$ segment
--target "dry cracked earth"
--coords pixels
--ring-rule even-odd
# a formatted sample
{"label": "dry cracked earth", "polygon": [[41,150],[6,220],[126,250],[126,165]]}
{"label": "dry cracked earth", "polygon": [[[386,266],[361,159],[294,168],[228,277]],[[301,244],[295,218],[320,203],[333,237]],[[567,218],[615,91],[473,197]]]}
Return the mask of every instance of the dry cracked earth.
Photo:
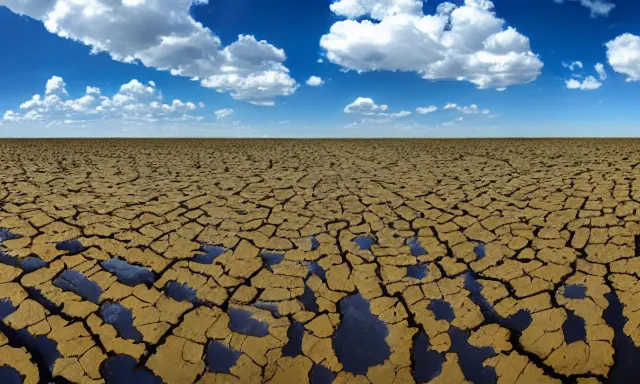
{"label": "dry cracked earth", "polygon": [[635,367],[640,361],[640,141],[624,140],[344,140],[0,140],[0,383],[31,383],[330,383],[636,383]]}

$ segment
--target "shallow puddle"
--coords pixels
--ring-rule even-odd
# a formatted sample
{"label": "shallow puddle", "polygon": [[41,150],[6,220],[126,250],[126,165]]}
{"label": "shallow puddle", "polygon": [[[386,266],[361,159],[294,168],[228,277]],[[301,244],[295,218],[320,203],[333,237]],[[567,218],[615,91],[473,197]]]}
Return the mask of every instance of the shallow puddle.
{"label": "shallow puddle", "polygon": [[476,254],[478,260],[479,259],[483,259],[486,255],[485,243],[479,242],[474,249],[474,253]]}
{"label": "shallow puddle", "polygon": [[283,254],[272,253],[268,252],[265,252],[260,254],[264,264],[267,268],[271,269],[271,267],[278,264],[282,262],[284,258]]}
{"label": "shallow puddle", "polygon": [[250,336],[263,337],[269,335],[268,324],[259,320],[253,318],[253,313],[249,311],[237,308],[229,308],[227,312],[231,319],[229,326],[229,329],[235,332]]}
{"label": "shallow puddle", "polygon": [[420,264],[416,265],[406,266],[406,277],[414,278],[415,279],[422,280],[426,275],[428,271],[428,268],[426,264]]}
{"label": "shallow puddle", "polygon": [[614,384],[621,383],[634,383],[638,381],[638,368],[640,365],[640,348],[636,347],[632,339],[624,333],[624,328],[628,320],[623,314],[623,306],[615,292],[612,291],[604,295],[610,304],[604,312],[603,317],[606,322],[614,331],[613,347],[615,351],[614,360],[614,364],[609,374],[609,379],[604,383],[610,383]]}
{"label": "shallow puddle", "polygon": [[310,261],[305,263],[307,264],[309,270],[309,274],[314,274],[319,277],[322,281],[326,283],[326,273],[325,269],[320,266],[316,261]]}
{"label": "shallow puddle", "polygon": [[445,361],[445,357],[437,351],[430,349],[429,338],[423,330],[420,331],[414,341],[412,349],[413,373],[417,382],[428,382],[440,375],[442,371],[442,366]]}
{"label": "shallow puddle", "polygon": [[435,316],[435,320],[445,320],[451,323],[455,318],[455,314],[451,305],[447,302],[443,300],[432,300],[427,307]]}
{"label": "shallow puddle", "polygon": [[360,236],[353,240],[360,248],[362,250],[370,250],[371,246],[375,244],[376,240],[371,237],[365,236]]}
{"label": "shallow puddle", "polygon": [[112,258],[102,262],[101,266],[106,270],[113,274],[115,274],[119,282],[132,287],[141,284],[146,284],[148,285],[153,283],[155,279],[154,275],[152,271],[144,267],[129,264],[127,261],[117,258]]}
{"label": "shallow puddle", "polygon": [[574,299],[582,299],[586,298],[586,287],[582,285],[576,284],[568,284],[564,286],[562,295],[567,298]]}
{"label": "shallow puddle", "polygon": [[412,255],[417,257],[420,256],[425,255],[428,253],[427,252],[422,246],[419,242],[417,238],[411,238],[406,241],[406,244],[410,246],[410,251]]}
{"label": "shallow puddle", "polygon": [[287,334],[289,340],[287,344],[283,347],[282,352],[283,356],[294,357],[300,355],[302,352],[302,344],[304,332],[305,329],[303,324],[294,320],[288,329]]}
{"label": "shallow puddle", "polygon": [[0,263],[2,264],[9,265],[14,267],[19,268],[28,273],[34,271],[43,267],[48,264],[37,256],[29,256],[22,259],[19,259],[2,252],[0,252]]}
{"label": "shallow puddle", "polygon": [[23,379],[21,374],[14,368],[5,364],[4,366],[0,366],[0,379],[3,384],[23,384]]}
{"label": "shallow puddle", "polygon": [[306,310],[314,312],[319,312],[319,307],[317,303],[315,294],[312,289],[305,285],[304,289],[304,293],[298,298],[302,303]]}
{"label": "shallow puddle", "polygon": [[359,294],[355,294],[342,299],[339,304],[342,320],[334,335],[332,344],[339,361],[343,364],[345,371],[357,374],[366,374],[369,367],[381,364],[390,356],[391,351],[385,339],[389,333],[385,323],[370,312],[370,303]]}
{"label": "shallow puddle", "polygon": [[567,310],[567,318],[562,325],[562,329],[565,341],[568,344],[578,341],[586,341],[586,335],[585,320],[581,317],[577,316],[574,311]]}
{"label": "shallow puddle", "polygon": [[172,298],[177,301],[185,301],[189,302],[194,303],[198,302],[197,295],[196,291],[192,288],[187,285],[186,283],[182,284],[174,280],[173,280],[166,283],[164,287],[163,292],[168,296]]}
{"label": "shallow puddle", "polygon": [[487,367],[483,366],[484,361],[489,358],[495,356],[495,353],[491,347],[484,347],[478,348],[468,343],[469,332],[461,330],[452,326],[449,331],[451,339],[451,347],[450,351],[457,353],[461,369],[466,379],[475,384],[496,383],[497,379],[496,373],[494,367]]}
{"label": "shallow puddle", "polygon": [[214,260],[225,252],[227,250],[223,247],[215,246],[203,245],[200,249],[203,253],[196,254],[191,260],[197,263],[204,264],[212,264]]}
{"label": "shallow puddle", "polygon": [[329,384],[333,383],[334,379],[336,378],[336,374],[327,368],[320,364],[315,364],[312,369],[310,373],[310,384]]}
{"label": "shallow puddle", "polygon": [[106,384],[163,384],[162,380],[149,371],[140,368],[136,369],[138,363],[136,359],[128,355],[119,354],[109,358],[104,362],[101,371],[105,380]]}
{"label": "shallow puddle", "polygon": [[54,280],[53,284],[58,287],[64,290],[73,292],[85,299],[99,305],[99,298],[102,293],[102,290],[98,284],[88,279],[82,274],[72,269],[66,269],[59,277]]}
{"label": "shallow puddle", "polygon": [[56,244],[56,249],[68,252],[69,255],[74,255],[80,253],[85,250],[85,248],[79,240],[73,239],[75,240],[67,240],[60,242]]}
{"label": "shallow puddle", "polygon": [[207,366],[210,372],[219,373],[230,373],[230,369],[234,366],[241,355],[241,352],[235,350],[228,346],[216,341],[213,341],[209,343],[205,357]]}
{"label": "shallow puddle", "polygon": [[311,238],[311,251],[314,251],[318,249],[320,245],[320,242],[315,238],[317,237],[313,236]]}
{"label": "shallow puddle", "polygon": [[100,309],[100,316],[105,322],[114,326],[118,333],[123,338],[138,341],[143,341],[143,336],[133,325],[133,316],[131,310],[117,303],[104,303]]}

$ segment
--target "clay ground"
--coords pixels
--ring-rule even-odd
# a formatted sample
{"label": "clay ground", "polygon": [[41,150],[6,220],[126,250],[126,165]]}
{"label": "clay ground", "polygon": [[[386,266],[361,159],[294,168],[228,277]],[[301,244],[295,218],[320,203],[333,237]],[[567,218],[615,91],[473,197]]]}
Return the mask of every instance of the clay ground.
{"label": "clay ground", "polygon": [[1,383],[75,382],[80,383],[397,383],[559,383],[636,382],[640,353],[640,141],[628,140],[142,140],[2,140],[0,144],[0,371]]}

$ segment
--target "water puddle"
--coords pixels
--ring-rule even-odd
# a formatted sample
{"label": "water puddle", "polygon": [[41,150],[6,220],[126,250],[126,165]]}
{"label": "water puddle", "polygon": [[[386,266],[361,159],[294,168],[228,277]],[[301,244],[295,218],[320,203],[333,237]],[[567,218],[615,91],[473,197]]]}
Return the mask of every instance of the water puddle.
{"label": "water puddle", "polygon": [[7,298],[0,301],[0,332],[6,336],[11,346],[16,347],[25,347],[28,352],[32,355],[32,360],[37,364],[41,382],[52,382],[52,376],[53,368],[57,359],[62,357],[57,348],[57,343],[42,335],[35,337],[29,333],[27,329],[15,330],[5,325],[2,321],[9,315],[17,310]]}
{"label": "water puddle", "polygon": [[208,346],[206,354],[206,363],[210,372],[219,373],[224,373],[229,374],[231,369],[236,363],[241,354],[242,353],[216,341],[212,341]]}
{"label": "water puddle", "polygon": [[314,274],[319,277],[322,281],[326,283],[326,271],[315,261],[306,262],[306,266],[307,264],[309,270],[309,274]]}
{"label": "water puddle", "polygon": [[129,264],[127,261],[117,258],[112,258],[102,262],[101,265],[104,269],[115,275],[120,283],[133,287],[139,284],[144,284],[149,285],[153,283],[155,279],[152,271],[144,267]]}
{"label": "water puddle", "polygon": [[170,280],[164,287],[163,292],[168,296],[175,300],[180,302],[185,301],[193,303],[197,303],[198,301],[196,292],[193,288],[189,287],[186,283],[182,284],[174,280]]}
{"label": "water puddle", "polygon": [[282,356],[295,357],[302,353],[302,344],[304,332],[305,329],[303,324],[294,320],[288,329],[287,334],[289,340],[287,344],[283,347],[282,352]]}
{"label": "water puddle", "polygon": [[391,350],[385,340],[389,332],[384,322],[370,312],[370,303],[359,294],[355,294],[342,299],[339,304],[342,320],[334,335],[332,344],[339,361],[343,364],[345,371],[357,374],[366,374],[369,367],[381,364],[390,356]]}
{"label": "water puddle", "polygon": [[319,311],[319,307],[316,301],[316,297],[314,291],[305,284],[304,290],[304,294],[297,298],[302,302],[302,303],[306,310],[311,311],[316,313]]}
{"label": "water puddle", "polygon": [[199,249],[204,253],[196,254],[191,260],[197,263],[204,264],[212,264],[215,259],[226,251],[225,247],[204,245]]}
{"label": "water puddle", "polygon": [[66,269],[59,277],[55,279],[53,283],[55,286],[64,290],[73,292],[82,297],[83,299],[88,300],[96,304],[99,304],[99,298],[102,293],[102,290],[98,284],[86,278],[83,274],[72,269]]}
{"label": "water puddle", "polygon": [[451,347],[450,351],[457,353],[461,369],[466,379],[476,384],[493,383],[498,382],[494,367],[487,367],[483,366],[484,361],[489,358],[495,356],[495,353],[491,347],[484,347],[478,348],[468,343],[469,332],[464,331],[452,326],[449,331],[451,339]]}
{"label": "water puddle", "polygon": [[310,384],[329,384],[333,383],[334,379],[336,378],[336,374],[324,366],[319,364],[315,364],[312,369],[310,375]]}
{"label": "water puddle", "polygon": [[417,265],[411,265],[406,267],[406,277],[410,277],[415,279],[422,280],[426,275],[428,271],[427,265],[425,264],[419,264]]}
{"label": "water puddle", "polygon": [[0,243],[4,242],[3,241],[15,239],[19,238],[21,236],[11,233],[8,229],[2,228],[0,228]]}
{"label": "water puddle", "polygon": [[578,341],[586,341],[586,335],[585,320],[581,317],[576,315],[574,311],[567,310],[567,318],[562,325],[562,329],[565,341],[568,344]]}
{"label": "water puddle", "polygon": [[253,318],[253,313],[246,310],[235,308],[229,308],[227,312],[231,319],[229,326],[229,329],[235,332],[250,336],[263,337],[269,335],[268,324],[265,322],[260,321]]}
{"label": "water puddle", "polygon": [[429,304],[427,308],[435,315],[436,320],[445,320],[451,323],[455,318],[455,314],[451,305],[447,302],[443,300],[432,300]]}
{"label": "water puddle", "polygon": [[17,258],[4,253],[0,252],[0,263],[22,269],[24,271],[28,273],[34,271],[43,267],[48,264],[37,256],[29,256],[22,259]]}
{"label": "water puddle", "polygon": [[68,252],[69,255],[74,255],[80,253],[86,249],[79,240],[73,239],[75,240],[68,240],[60,242],[56,244],[56,249],[59,250]]}
{"label": "water puddle", "polygon": [[427,252],[422,246],[419,242],[417,238],[411,238],[406,241],[406,244],[410,246],[410,251],[412,255],[416,257],[420,256],[428,254],[427,253]]}
{"label": "water puddle", "polygon": [[151,372],[144,369],[135,369],[138,363],[136,359],[128,355],[124,355],[120,354],[109,358],[105,361],[101,371],[102,375],[105,379],[106,384],[162,384],[163,382],[160,378],[152,374]]}
{"label": "water puddle", "polygon": [[607,383],[632,383],[637,382],[638,378],[637,370],[640,363],[640,349],[635,346],[633,340],[624,333],[623,329],[628,320],[623,314],[623,307],[616,293],[612,291],[604,295],[608,301],[609,305],[602,316],[609,326],[613,328],[614,332],[613,346],[615,351],[614,360],[614,365],[609,373],[609,377]]}
{"label": "water puddle", "polygon": [[25,287],[25,289],[29,295],[29,297],[41,305],[50,312],[54,314],[58,313],[62,310],[63,304],[57,305],[47,298],[42,293],[38,288],[32,287]]}
{"label": "water puddle", "polygon": [[442,365],[444,364],[445,360],[444,356],[435,350],[430,349],[429,338],[423,330],[420,330],[417,337],[415,338],[412,350],[413,372],[415,380],[422,383],[429,382],[440,375],[442,371]]}
{"label": "water puddle", "polygon": [[281,263],[284,258],[283,254],[272,253],[268,252],[265,252],[260,254],[261,257],[265,266],[271,271],[271,267],[280,263]]}
{"label": "water puddle", "polygon": [[486,255],[485,244],[481,242],[478,242],[478,243],[474,249],[474,253],[476,254],[478,260],[481,259],[483,259]]}
{"label": "water puddle", "polygon": [[270,302],[257,301],[251,305],[256,308],[265,310],[269,311],[274,318],[279,318],[283,317],[279,314],[278,307],[276,303]]}
{"label": "water puddle", "polygon": [[23,378],[21,374],[14,368],[5,364],[4,366],[0,366],[0,376],[3,384],[23,384]]}
{"label": "water puddle", "polygon": [[482,286],[475,278],[471,272],[467,272],[465,276],[464,288],[470,292],[470,298],[475,304],[479,306],[483,315],[488,323],[495,323],[514,332],[519,336],[532,322],[531,314],[526,310],[522,309],[512,316],[505,318],[499,315],[488,301],[481,293]]}
{"label": "water puddle", "polygon": [[566,284],[568,285],[564,285],[563,294],[564,297],[571,299],[582,299],[586,298],[586,288],[584,285],[574,284]]}
{"label": "water puddle", "polygon": [[362,250],[369,250],[373,244],[374,245],[377,241],[371,237],[367,236],[360,236],[353,240],[360,248]]}
{"label": "water puddle", "polygon": [[100,309],[100,316],[105,322],[114,326],[118,333],[123,338],[132,340],[139,342],[143,340],[143,336],[133,325],[133,316],[131,310],[117,303],[104,303]]}
{"label": "water puddle", "polygon": [[320,245],[320,242],[315,238],[317,237],[313,236],[311,238],[311,251],[314,251],[318,249]]}

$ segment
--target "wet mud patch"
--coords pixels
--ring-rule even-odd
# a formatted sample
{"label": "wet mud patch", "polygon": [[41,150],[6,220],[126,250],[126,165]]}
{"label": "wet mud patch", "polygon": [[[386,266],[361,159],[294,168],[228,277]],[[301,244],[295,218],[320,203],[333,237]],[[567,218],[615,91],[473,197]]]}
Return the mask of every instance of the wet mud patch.
{"label": "wet mud patch", "polygon": [[428,269],[427,265],[425,264],[419,264],[417,265],[411,265],[406,267],[406,277],[415,278],[413,279],[421,280],[427,275]]}
{"label": "wet mud patch", "polygon": [[362,250],[370,250],[371,246],[375,244],[376,244],[376,240],[372,237],[368,236],[360,236],[356,238],[355,237],[354,241],[359,247]]}
{"label": "wet mud patch", "polygon": [[216,258],[226,252],[226,248],[218,246],[203,245],[200,249],[201,253],[197,254],[192,257],[191,261],[202,264],[212,264]]}
{"label": "wet mud patch", "polygon": [[613,347],[615,351],[614,360],[614,364],[609,373],[609,377],[606,383],[630,383],[637,382],[638,378],[638,366],[640,366],[640,348],[636,347],[632,339],[624,333],[624,327],[629,320],[623,314],[623,306],[614,290],[604,295],[609,303],[608,307],[604,310],[603,317],[606,322],[614,331]]}
{"label": "wet mud patch", "polygon": [[139,342],[143,340],[143,335],[137,330],[133,324],[133,315],[131,310],[117,303],[104,303],[100,309],[100,316],[105,322],[114,326],[118,333],[123,338],[132,340]]}
{"label": "wet mud patch", "polygon": [[208,346],[205,359],[209,371],[216,373],[224,373],[229,374],[231,369],[236,363],[241,354],[242,353],[228,346],[213,340]]}
{"label": "wet mud patch", "polygon": [[370,367],[381,364],[391,355],[391,349],[384,339],[388,336],[389,331],[384,322],[370,312],[370,303],[359,294],[354,294],[343,299],[338,303],[342,320],[333,337],[332,344],[339,361],[343,364],[345,371],[357,374],[366,374]]}
{"label": "wet mud patch", "polygon": [[407,246],[408,245],[409,245],[411,254],[416,257],[420,256],[428,254],[427,253],[427,252],[422,246],[418,240],[417,238],[411,238],[406,241]]}
{"label": "wet mud patch", "polygon": [[113,274],[115,274],[119,282],[132,287],[141,284],[149,285],[153,283],[155,279],[152,271],[144,267],[133,265],[124,260],[117,258],[112,258],[102,262],[101,266],[106,270]]}
{"label": "wet mud patch", "polygon": [[414,341],[412,349],[412,355],[413,375],[417,382],[428,382],[440,375],[442,371],[442,367],[445,361],[444,356],[435,350],[430,349],[429,338],[423,330],[420,331]]}
{"label": "wet mud patch", "polygon": [[252,312],[243,309],[235,308],[229,308],[227,312],[231,320],[229,325],[229,329],[235,332],[246,335],[258,337],[264,337],[269,335],[268,324],[254,318]]}
{"label": "wet mud patch", "polygon": [[56,249],[59,250],[68,252],[69,255],[73,255],[78,254],[82,252],[86,249],[80,241],[76,239],[71,240],[67,240],[60,242],[56,244]]}
{"label": "wet mud patch", "polygon": [[3,384],[23,384],[23,377],[16,369],[12,367],[7,365],[2,365],[4,366],[0,366],[0,379]]}
{"label": "wet mud patch", "polygon": [[302,345],[303,337],[305,329],[304,324],[294,320],[288,329],[287,334],[289,340],[287,344],[283,347],[282,352],[282,356],[295,357],[302,353]]}
{"label": "wet mud patch", "polygon": [[334,379],[336,378],[336,374],[324,366],[319,364],[315,364],[312,369],[310,373],[310,384],[329,384],[333,383]]}
{"label": "wet mud patch", "polygon": [[102,293],[102,290],[98,284],[86,278],[83,274],[72,269],[67,269],[58,277],[53,281],[53,285],[66,291],[70,291],[75,293],[84,299],[99,305],[99,298]]}
{"label": "wet mud patch", "polygon": [[105,379],[105,384],[161,384],[163,383],[161,379],[145,369],[135,369],[138,363],[136,359],[128,355],[123,355],[121,354],[108,358],[104,363],[101,370],[102,375]]}
{"label": "wet mud patch", "polygon": [[466,379],[476,384],[494,383],[497,382],[497,376],[494,368],[483,366],[484,361],[489,358],[496,355],[492,347],[477,347],[468,343],[469,333],[452,326],[449,331],[451,342],[451,351],[458,355],[460,367]]}
{"label": "wet mud patch", "polygon": [[315,294],[313,290],[306,285],[305,285],[304,289],[304,293],[298,298],[303,305],[306,310],[317,313],[319,311],[319,307],[317,303]]}
{"label": "wet mud patch", "polygon": [[579,284],[568,284],[563,286],[563,290],[562,294],[565,298],[574,299],[582,299],[586,298],[586,286]]}
{"label": "wet mud patch", "polygon": [[182,284],[174,280],[172,280],[167,282],[162,291],[168,296],[175,300],[180,302],[185,301],[193,303],[197,303],[198,301],[196,292],[193,288],[189,287],[186,283]]}
{"label": "wet mud patch", "polygon": [[586,342],[586,329],[585,320],[581,317],[576,315],[574,311],[567,310],[567,318],[562,325],[562,329],[565,341],[568,344],[578,341],[582,341]]}
{"label": "wet mud patch", "polygon": [[12,266],[21,269],[27,273],[29,273],[48,265],[49,264],[36,256],[30,256],[20,259],[14,257],[0,251],[0,263],[3,264]]}
{"label": "wet mud patch", "polygon": [[435,316],[436,320],[445,320],[451,323],[455,318],[455,314],[451,305],[451,304],[443,300],[432,300],[427,307]]}

